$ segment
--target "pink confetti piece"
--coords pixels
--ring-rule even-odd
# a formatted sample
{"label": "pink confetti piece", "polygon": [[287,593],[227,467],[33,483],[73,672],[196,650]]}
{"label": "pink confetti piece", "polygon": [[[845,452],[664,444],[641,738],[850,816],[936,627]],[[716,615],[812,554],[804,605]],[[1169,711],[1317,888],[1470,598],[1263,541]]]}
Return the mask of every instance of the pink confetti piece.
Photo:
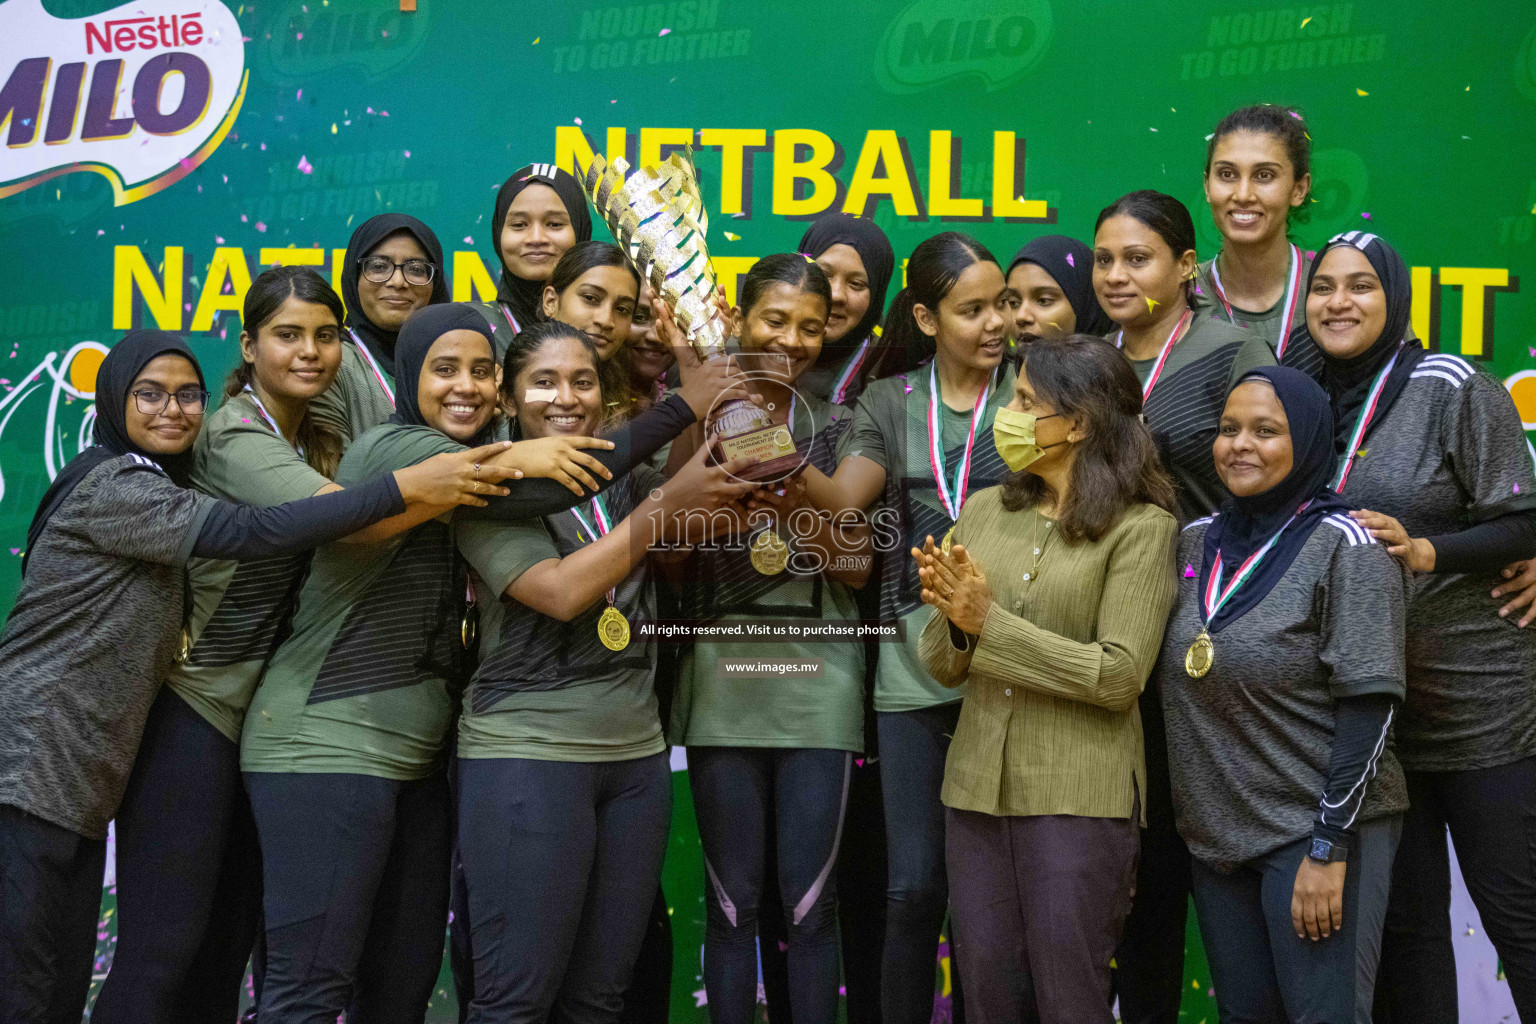
{"label": "pink confetti piece", "polygon": [[573,119],[575,124],[579,125],[583,125],[583,121],[581,117],[576,117]]}
{"label": "pink confetti piece", "polygon": [[259,143],[259,148],[261,151],[265,151],[267,147],[265,142]]}
{"label": "pink confetti piece", "polygon": [[296,40],[301,42],[304,36],[302,31],[296,32]]}
{"label": "pink confetti piece", "polygon": [[862,758],[856,758],[855,761],[856,766],[863,767],[866,761]]}
{"label": "pink confetti piece", "polygon": [[19,555],[22,549],[14,547],[9,549],[12,555]]}
{"label": "pink confetti piece", "polygon": [[403,151],[404,153],[404,157],[408,159],[411,157],[411,151],[407,149]]}
{"label": "pink confetti piece", "polygon": [[[104,229],[98,229],[97,234],[98,237],[104,235],[105,232]],[[1536,350],[1533,350],[1532,354],[1536,356]]]}
{"label": "pink confetti piece", "polygon": [[179,165],[185,170],[189,171],[195,168],[196,164],[189,158],[181,158],[179,161]]}
{"label": "pink confetti piece", "polygon": [[472,236],[466,235],[463,240],[465,244],[470,245],[474,245],[473,241]]}
{"label": "pink confetti piece", "polygon": [[1362,212],[1361,215],[1362,219],[1371,220],[1372,214],[1368,212]]}
{"label": "pink confetti piece", "polygon": [[258,221],[255,225],[256,230],[260,233],[265,233],[267,229],[267,224]]}
{"label": "pink confetti piece", "polygon": [[1187,563],[1183,573],[1186,578],[1192,578],[1196,576],[1196,573],[1192,565]]}
{"label": "pink confetti piece", "polygon": [[1070,266],[1075,267],[1075,261],[1073,253],[1068,252],[1066,255],[1066,259]]}
{"label": "pink confetti piece", "polygon": [[662,28],[658,33],[658,37],[664,37],[670,34],[672,30],[669,28]]}
{"label": "pink confetti piece", "polygon": [[1536,347],[1528,347],[1528,353],[1532,358],[1536,358]]}
{"label": "pink confetti piece", "polygon": [[303,174],[308,175],[312,173],[314,168],[305,155],[302,155],[297,165],[297,169]]}
{"label": "pink confetti piece", "polygon": [[248,223],[248,216],[242,213],[240,216],[241,223]]}
{"label": "pink confetti piece", "polygon": [[223,245],[225,241],[224,236],[216,236],[216,244]]}
{"label": "pink confetti piece", "polygon": [[296,101],[302,100],[303,90],[301,86],[296,93]]}

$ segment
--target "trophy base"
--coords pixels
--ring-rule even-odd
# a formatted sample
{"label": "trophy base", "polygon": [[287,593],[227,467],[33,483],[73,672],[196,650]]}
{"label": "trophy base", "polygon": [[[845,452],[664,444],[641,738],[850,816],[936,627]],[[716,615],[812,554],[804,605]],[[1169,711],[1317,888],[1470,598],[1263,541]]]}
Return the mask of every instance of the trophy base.
{"label": "trophy base", "polygon": [[723,463],[742,457],[756,457],[758,461],[735,474],[741,479],[755,482],[782,479],[800,467],[803,460],[786,426],[771,425],[731,435],[717,434],[718,461]]}

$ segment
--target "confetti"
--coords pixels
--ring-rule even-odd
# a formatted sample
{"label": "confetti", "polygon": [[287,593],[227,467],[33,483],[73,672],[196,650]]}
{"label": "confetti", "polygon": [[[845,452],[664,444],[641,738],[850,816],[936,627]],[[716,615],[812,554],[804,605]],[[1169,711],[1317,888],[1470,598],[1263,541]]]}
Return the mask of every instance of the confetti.
{"label": "confetti", "polygon": [[267,224],[258,221],[255,225],[255,229],[260,233],[265,233],[267,229]]}
{"label": "confetti", "polygon": [[1158,132],[1158,129],[1155,127],[1150,127],[1149,130],[1153,132]]}
{"label": "confetti", "polygon": [[[98,229],[97,233],[98,237],[104,235],[104,229]],[[1536,355],[1534,352],[1533,355]]]}
{"label": "confetti", "polygon": [[531,45],[538,45],[540,41],[541,37],[536,37],[533,41]]}
{"label": "confetti", "polygon": [[1192,564],[1186,564],[1184,571],[1184,576],[1187,578],[1192,578],[1197,576]]}
{"label": "confetti", "polygon": [[248,216],[242,213],[240,216],[241,223],[248,223]]}
{"label": "confetti", "polygon": [[1075,267],[1075,259],[1072,253],[1068,252],[1066,255],[1066,259],[1070,266]]}
{"label": "confetti", "polygon": [[670,34],[672,30],[669,28],[662,28],[658,33],[658,37],[664,37]]}
{"label": "confetti", "polygon": [[411,157],[411,151],[407,149],[403,151],[404,153],[404,157],[408,159]]}
{"label": "confetti", "polygon": [[1362,212],[1361,215],[1362,219],[1370,220],[1372,218],[1372,214],[1368,212]]}
{"label": "confetti", "polygon": [[473,241],[472,236],[466,235],[463,240],[465,244],[470,245],[474,245]]}
{"label": "confetti", "polygon": [[297,90],[296,95],[296,101],[301,101],[302,99],[303,90],[302,87]]}
{"label": "confetti", "polygon": [[334,135],[338,133],[338,125],[333,122],[330,129],[330,133]]}
{"label": "confetti", "polygon": [[220,236],[216,236],[216,244],[223,245],[225,241],[224,237]]}
{"label": "confetti", "polygon": [[1357,96],[1364,97],[1368,96],[1369,94],[1367,91],[1356,87]]}
{"label": "confetti", "polygon": [[1145,300],[1147,304],[1149,313],[1153,311],[1158,304],[1157,301],[1147,297]]}
{"label": "confetti", "polygon": [[296,32],[296,40],[301,42],[304,36],[302,31]]}
{"label": "confetti", "polygon": [[578,117],[573,118],[575,124],[579,125],[583,124],[582,118]]}
{"label": "confetti", "polygon": [[308,175],[312,173],[314,168],[305,155],[301,155],[300,159],[297,165],[297,169],[303,174]]}
{"label": "confetti", "polygon": [[740,240],[741,236],[728,231],[724,233],[725,238],[730,241],[736,241]]}
{"label": "confetti", "polygon": [[1300,28],[1305,28],[1308,23],[1313,20],[1312,16],[1308,16],[1307,18],[1303,19],[1299,27]]}

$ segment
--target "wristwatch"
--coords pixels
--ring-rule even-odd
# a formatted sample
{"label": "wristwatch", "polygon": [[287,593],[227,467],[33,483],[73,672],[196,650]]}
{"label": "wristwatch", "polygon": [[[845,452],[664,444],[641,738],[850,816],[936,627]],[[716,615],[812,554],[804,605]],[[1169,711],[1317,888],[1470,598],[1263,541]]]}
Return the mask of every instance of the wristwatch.
{"label": "wristwatch", "polygon": [[1346,862],[1347,848],[1342,844],[1330,842],[1329,840],[1313,837],[1308,855],[1310,859],[1322,863]]}

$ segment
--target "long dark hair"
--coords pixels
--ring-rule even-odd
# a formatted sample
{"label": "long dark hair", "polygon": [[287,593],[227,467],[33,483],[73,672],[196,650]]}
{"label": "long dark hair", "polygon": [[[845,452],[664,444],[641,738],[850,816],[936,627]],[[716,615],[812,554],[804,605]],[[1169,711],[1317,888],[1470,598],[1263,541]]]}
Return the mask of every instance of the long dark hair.
{"label": "long dark hair", "polygon": [[[245,297],[242,312],[242,328],[256,343],[261,328],[267,324],[290,297],[306,303],[324,306],[333,314],[339,332],[344,320],[345,310],[341,299],[323,277],[307,266],[276,266],[262,273],[254,280]],[[334,476],[346,442],[341,434],[306,412],[299,425],[295,438],[306,462],[319,473],[329,478]],[[226,399],[236,396],[248,386],[254,387],[254,365],[243,360],[225,379],[224,394]]]}
{"label": "long dark hair", "polygon": [[[1176,496],[1173,481],[1162,464],[1150,430],[1141,419],[1142,393],[1137,377],[1123,354],[1107,341],[1090,335],[1076,334],[1063,338],[1038,340],[1023,348],[1022,369],[1035,393],[1062,416],[1078,418],[1086,431],[1072,467],[1065,504],[1060,510],[1059,527],[1065,539],[1098,541],[1117,523],[1129,505],[1148,502],[1176,515]],[[1030,507],[1050,497],[1046,482],[1025,470],[1010,475],[1002,485],[1002,505],[1013,512]]]}
{"label": "long dark hair", "polygon": [[762,257],[749,270],[742,285],[739,303],[741,314],[745,317],[774,283],[784,283],[820,297],[829,311],[832,303],[830,284],[825,272],[813,261],[798,253],[778,253]]}
{"label": "long dark hair", "polygon": [[[998,263],[994,255],[979,241],[963,233],[948,230],[926,239],[914,249],[905,269],[906,283],[891,302],[883,330],[882,345],[888,354],[879,368],[880,373],[913,369],[936,354],[936,341],[921,330],[914,315],[914,305],[921,304],[936,314],[940,303],[952,289],[964,271],[974,264],[983,261]],[[903,363],[900,367],[893,365],[893,360]]]}
{"label": "long dark hair", "polygon": [[[1102,210],[1095,223],[1095,234],[1109,218],[1117,216],[1127,216],[1135,219],[1153,231],[1169,246],[1176,261],[1185,251],[1196,251],[1196,233],[1192,218],[1187,207],[1175,197],[1155,190],[1143,189],[1126,194]],[[1192,305],[1193,280],[1187,280],[1181,285],[1186,301]]]}
{"label": "long dark hair", "polygon": [[[560,296],[590,270],[602,267],[625,268],[635,280],[637,302],[640,290],[640,277],[622,249],[613,243],[596,240],[577,242],[560,256],[547,284]],[[637,397],[630,380],[630,362],[627,339],[622,341],[612,357],[598,366],[602,389],[610,417],[624,419],[635,410]],[[538,319],[544,323],[552,320],[544,313],[541,302],[538,308]]]}
{"label": "long dark hair", "polygon": [[[1299,180],[1310,173],[1311,142],[1302,113],[1297,108],[1268,103],[1246,106],[1233,111],[1219,122],[1209,140],[1204,175],[1209,176],[1216,146],[1223,137],[1236,132],[1244,131],[1271,136],[1280,141],[1285,148],[1292,167],[1294,180]],[[1310,218],[1310,186],[1307,198],[1300,206],[1291,208],[1288,219],[1304,223]]]}

